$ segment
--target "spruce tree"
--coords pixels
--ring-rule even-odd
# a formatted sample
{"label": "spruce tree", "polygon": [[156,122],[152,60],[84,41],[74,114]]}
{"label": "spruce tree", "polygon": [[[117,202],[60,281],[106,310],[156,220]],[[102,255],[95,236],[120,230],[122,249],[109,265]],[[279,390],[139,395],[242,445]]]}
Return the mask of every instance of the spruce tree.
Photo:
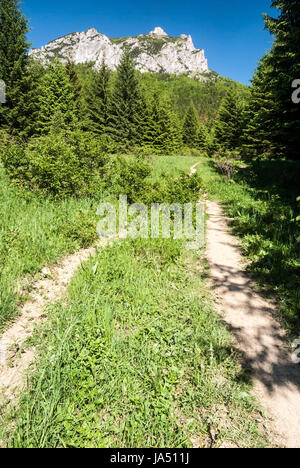
{"label": "spruce tree", "polygon": [[141,104],[141,93],[139,83],[135,69],[135,63],[130,53],[129,49],[125,49],[119,66],[117,71],[117,75],[110,103],[108,130],[114,140],[128,147],[129,146],[136,143],[139,138],[138,132],[139,124],[138,117]]}
{"label": "spruce tree", "polygon": [[267,58],[270,69],[268,76],[268,80],[271,93],[271,98],[274,103],[272,115],[266,117],[266,127],[271,119],[272,121],[272,143],[280,154],[286,157],[293,159],[300,159],[300,106],[292,102],[291,96],[292,92],[292,84],[295,79],[300,79],[300,4],[299,0],[273,0],[271,5],[279,11],[279,15],[276,19],[269,16],[265,16],[266,28],[274,35],[275,39],[274,44],[270,53]]}
{"label": "spruce tree", "polygon": [[140,96],[137,102],[137,110],[135,120],[135,134],[133,139],[135,146],[144,146],[142,145],[150,146],[148,139],[149,129],[151,125],[151,104],[150,106],[151,99],[149,99],[145,90],[141,89]]}
{"label": "spruce tree", "polygon": [[87,94],[85,101],[85,110],[86,116],[84,128],[98,135],[101,135],[107,132],[110,106],[110,96],[109,83],[111,74],[104,61],[103,61],[99,72],[93,72],[93,80]]}
{"label": "spruce tree", "polygon": [[40,81],[45,72],[43,65],[39,62],[29,57],[26,70],[22,82],[22,93],[20,93],[18,106],[14,109],[18,111],[18,123],[17,134],[23,139],[27,140],[36,133],[36,124],[35,120],[37,115],[38,109],[37,88],[38,90]]}
{"label": "spruce tree", "polygon": [[60,62],[55,62],[50,64],[47,71],[41,80],[37,96],[38,108],[36,119],[36,132],[39,134],[45,134],[49,133],[51,129],[56,128],[61,130],[68,129],[74,129],[77,123],[76,110],[76,102],[75,104],[73,89],[65,68]]}
{"label": "spruce tree", "polygon": [[274,130],[275,104],[270,86],[270,76],[271,68],[269,62],[269,57],[266,55],[261,61],[253,77],[250,98],[245,110],[245,129],[243,135],[244,150],[246,155],[255,156],[273,156],[277,153],[273,141]]}
{"label": "spruce tree", "polygon": [[71,84],[74,97],[75,103],[76,112],[78,116],[78,118],[82,118],[83,96],[83,88],[74,62],[69,56],[65,67],[66,69],[66,73],[69,78],[70,84]]}
{"label": "spruce tree", "polygon": [[202,151],[207,151],[208,147],[208,133],[207,128],[202,122],[201,124],[200,122],[196,140],[196,147]]}
{"label": "spruce tree", "polygon": [[216,148],[222,148],[230,150],[234,150],[241,145],[241,139],[242,135],[244,118],[243,117],[243,106],[235,90],[230,89],[223,100],[219,110],[215,125],[214,132]]}
{"label": "spruce tree", "polygon": [[3,80],[6,86],[6,101],[5,105],[0,105],[0,125],[5,127],[11,132],[16,133],[22,131],[25,124],[26,116],[30,115],[30,99],[28,100],[26,95],[32,87],[30,81],[31,77],[27,73],[27,52],[30,44],[26,42],[26,36],[29,30],[27,21],[20,9],[20,3],[16,0],[0,0],[0,80]]}
{"label": "spruce tree", "polygon": [[184,144],[190,147],[195,148],[197,145],[197,140],[199,129],[199,119],[198,114],[195,107],[193,103],[191,103],[186,113],[186,115],[184,121],[182,133],[183,137],[183,140]]}
{"label": "spruce tree", "polygon": [[155,94],[153,97],[148,110],[148,119],[144,139],[144,143],[148,146],[152,147],[158,154],[170,154],[178,152],[182,145],[182,135],[177,115],[173,112],[171,102],[165,98],[164,99]]}

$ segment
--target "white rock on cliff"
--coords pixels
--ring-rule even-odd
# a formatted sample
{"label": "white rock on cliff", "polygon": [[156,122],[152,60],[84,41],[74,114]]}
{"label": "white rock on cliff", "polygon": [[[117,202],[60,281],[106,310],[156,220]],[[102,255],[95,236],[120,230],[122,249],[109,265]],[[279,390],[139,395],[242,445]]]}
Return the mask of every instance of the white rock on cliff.
{"label": "white rock on cliff", "polygon": [[76,63],[85,63],[94,62],[96,69],[100,67],[102,60],[104,60],[110,69],[115,70],[119,64],[121,56],[123,52],[124,46],[128,46],[132,51],[136,64],[136,68],[142,72],[161,72],[178,75],[179,74],[205,73],[209,71],[207,62],[205,55],[204,50],[195,49],[191,36],[183,34],[179,37],[169,37],[162,28],[156,27],[154,30],[147,34],[135,37],[112,39],[98,32],[95,28],[91,28],[84,32],[78,32],[56,39],[40,49],[31,49],[30,55],[44,62],[57,58],[63,62],[69,57]]}

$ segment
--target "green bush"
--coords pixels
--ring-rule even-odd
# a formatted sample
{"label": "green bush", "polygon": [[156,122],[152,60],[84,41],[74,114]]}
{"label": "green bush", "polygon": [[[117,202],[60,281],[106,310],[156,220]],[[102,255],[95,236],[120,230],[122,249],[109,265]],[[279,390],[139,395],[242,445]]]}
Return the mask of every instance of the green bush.
{"label": "green bush", "polygon": [[143,201],[148,204],[153,203],[167,203],[171,204],[176,203],[185,203],[196,202],[199,200],[201,191],[203,186],[201,177],[197,173],[190,176],[188,174],[182,173],[178,176],[172,176],[172,175],[163,173],[160,180],[148,185],[147,190],[143,195]]}
{"label": "green bush", "polygon": [[27,146],[9,143],[4,147],[2,159],[11,180],[20,187],[28,191],[36,193],[42,196],[50,196],[61,199],[71,196],[81,197],[102,198],[104,193],[119,197],[120,193],[128,196],[129,201],[137,201],[146,188],[146,179],[151,175],[151,166],[143,155],[136,157],[130,156],[108,155],[111,145],[110,139],[105,137],[96,139],[91,134],[77,131],[64,134],[42,136],[31,140]]}
{"label": "green bush", "polygon": [[42,136],[31,140],[27,147],[9,143],[5,148],[3,154],[3,163],[13,181],[24,188],[34,192],[38,192],[42,195],[50,195],[60,198],[68,196],[93,196],[99,193],[103,184],[101,172],[107,160],[100,143],[89,134],[78,131],[64,134]]}
{"label": "green bush", "polygon": [[105,190],[118,197],[120,195],[127,195],[129,202],[139,201],[147,189],[148,186],[147,181],[151,173],[151,166],[147,160],[141,157],[123,156],[116,156],[111,158],[105,168]]}

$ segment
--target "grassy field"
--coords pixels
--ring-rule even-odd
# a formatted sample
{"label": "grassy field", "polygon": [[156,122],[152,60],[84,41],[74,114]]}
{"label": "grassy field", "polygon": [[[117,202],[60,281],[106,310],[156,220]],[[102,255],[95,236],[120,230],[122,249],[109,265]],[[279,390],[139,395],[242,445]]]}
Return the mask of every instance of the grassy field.
{"label": "grassy field", "polygon": [[183,157],[175,156],[159,156],[161,157],[156,157],[152,159],[153,170],[152,173],[152,180],[158,180],[162,175],[167,174],[172,176],[176,176],[181,171],[188,173],[191,166],[195,165],[199,161],[199,157],[191,156],[181,156]]}
{"label": "grassy field", "polygon": [[[23,293],[29,292],[33,276],[41,270],[44,265],[55,261],[65,254],[73,252],[82,247],[87,247],[96,241],[96,227],[97,221],[96,210],[100,200],[68,198],[64,201],[55,201],[22,194],[11,187],[8,179],[3,168],[0,165],[0,332],[8,321],[15,317],[21,298],[18,292],[21,284],[24,288]],[[190,165],[194,163],[195,158],[171,158],[164,157],[153,159],[153,180],[158,180],[163,172],[175,176],[182,170],[187,172]]]}
{"label": "grassy field", "polygon": [[[17,291],[21,281],[30,288],[30,283],[34,274],[40,271],[45,264],[53,262],[63,255],[89,245],[96,240],[96,202],[89,200],[81,200],[71,199],[61,202],[55,202],[48,200],[40,200],[34,197],[26,199],[11,188],[3,169],[0,166],[0,332],[6,322],[15,316],[20,298]],[[23,281],[25,276],[28,281]]]}
{"label": "grassy field", "polygon": [[[35,346],[38,363],[15,409],[2,413],[2,442],[11,447],[215,447],[225,446],[260,447],[268,444],[262,415],[252,396],[249,375],[242,369],[230,335],[213,309],[207,285],[207,268],[201,252],[188,252],[181,240],[127,240],[97,251],[97,255],[83,265],[72,280],[66,300],[50,306],[48,323],[39,326],[25,347]],[[16,249],[7,257],[11,278],[19,279],[26,273],[34,273],[45,263],[53,260],[63,253],[92,242],[94,238],[94,204],[88,201],[56,202],[20,199],[7,185],[2,194],[5,205],[6,221],[3,226],[13,232],[15,224],[23,227],[27,254],[24,259],[24,248]],[[153,160],[152,181],[158,181],[165,173],[175,176],[197,162],[198,158],[181,158],[164,157]],[[15,268],[12,260],[17,254],[20,267]],[[81,219],[89,221],[84,229]],[[18,230],[17,240],[24,239]],[[9,217],[15,208],[14,216]]]}
{"label": "grassy field", "polygon": [[273,294],[277,297],[280,308],[281,318],[285,326],[292,335],[298,337],[300,333],[300,226],[296,219],[299,214],[300,208],[296,200],[299,194],[300,163],[280,160],[276,161],[249,161],[248,165],[238,169],[233,179],[229,181],[217,172],[212,161],[201,158],[201,163],[197,168],[209,197],[214,198],[221,201],[228,216],[234,218],[232,225],[233,232],[240,237],[243,252],[250,261],[248,269],[265,291]]}
{"label": "grassy field", "polygon": [[229,334],[212,308],[206,285],[206,273],[201,256],[187,252],[179,241],[165,240],[138,240],[123,242],[104,249],[82,267],[72,282],[67,303],[57,304],[51,308],[48,324],[37,332],[34,343],[38,350],[38,367],[7,427],[8,447],[211,447],[227,446],[258,447],[267,444],[258,427],[261,418],[251,394],[251,388],[247,378],[241,368]]}

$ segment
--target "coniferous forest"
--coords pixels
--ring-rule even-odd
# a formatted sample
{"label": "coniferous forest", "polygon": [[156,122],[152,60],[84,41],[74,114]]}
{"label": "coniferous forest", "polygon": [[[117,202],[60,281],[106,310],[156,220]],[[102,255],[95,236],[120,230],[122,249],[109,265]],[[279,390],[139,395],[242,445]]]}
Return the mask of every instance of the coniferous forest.
{"label": "coniferous forest", "polygon": [[[206,244],[198,252],[187,252],[183,240],[142,237],[100,244],[96,228],[99,216],[98,206],[101,201],[117,206],[120,195],[127,195],[127,202],[150,207],[154,204],[203,203],[210,218],[211,203],[218,203],[226,228],[237,239],[243,262],[240,268],[257,294],[274,305],[276,312],[262,306],[260,312],[277,321],[272,332],[262,327],[257,338],[261,347],[265,336],[280,334],[277,327],[284,331],[287,349],[300,334],[300,0],[271,0],[274,16],[264,15],[264,27],[272,35],[273,44],[256,66],[249,87],[209,70],[204,78],[138,71],[130,48],[125,47],[117,71],[111,71],[104,60],[97,69],[94,63],[77,64],[68,56],[63,62],[58,56],[46,63],[31,57],[28,36],[31,26],[18,0],[0,0],[0,94],[5,88],[5,102],[0,103],[0,447],[73,447],[138,448],[271,447],[300,445],[300,439],[291,434],[284,443],[274,435],[276,431],[263,411],[269,404],[252,391],[253,381],[246,363],[252,361],[238,342],[244,332],[220,317],[216,303],[210,276],[217,263],[209,260]],[[294,405],[297,417],[300,381],[279,356],[271,358],[269,372],[259,370],[257,379],[276,395],[293,386],[293,393],[285,402]],[[242,288],[234,276],[241,273],[228,267],[222,281],[222,291],[235,291]],[[277,411],[278,424],[288,423],[293,411]],[[267,346],[253,361],[266,361],[272,352]],[[10,329],[18,323],[17,334],[10,342]],[[238,314],[243,313],[243,301],[238,306]],[[248,303],[254,298],[244,290]],[[210,229],[208,223],[206,230],[208,246]],[[174,214],[170,222],[174,231]]]}

